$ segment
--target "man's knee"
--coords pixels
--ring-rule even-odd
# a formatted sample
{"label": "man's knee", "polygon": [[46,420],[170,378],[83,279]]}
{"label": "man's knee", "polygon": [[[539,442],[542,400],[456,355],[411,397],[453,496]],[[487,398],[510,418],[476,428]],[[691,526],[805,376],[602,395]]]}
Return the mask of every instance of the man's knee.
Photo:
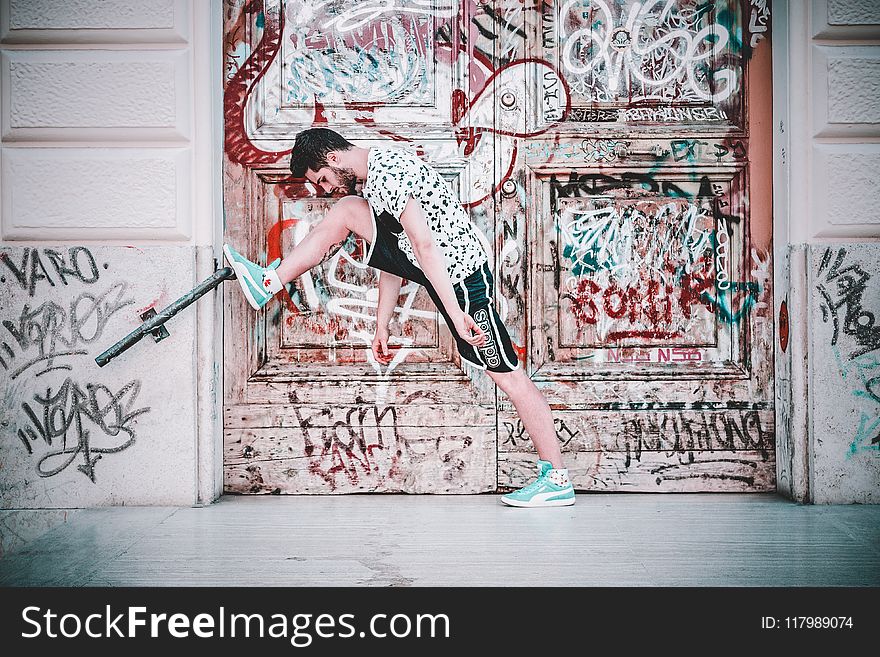
{"label": "man's knee", "polygon": [[338,216],[348,218],[369,217],[369,205],[366,199],[356,196],[347,196],[336,201],[332,207],[328,216]]}
{"label": "man's knee", "polygon": [[335,202],[327,218],[332,219],[334,223],[339,222],[349,230],[366,239],[372,240],[372,223],[369,205],[366,199],[356,196],[347,196]]}
{"label": "man's knee", "polygon": [[487,373],[496,383],[500,387],[505,391],[518,388],[525,384],[528,377],[524,377],[524,371],[522,367],[518,367],[516,370],[505,372],[494,372],[487,370]]}

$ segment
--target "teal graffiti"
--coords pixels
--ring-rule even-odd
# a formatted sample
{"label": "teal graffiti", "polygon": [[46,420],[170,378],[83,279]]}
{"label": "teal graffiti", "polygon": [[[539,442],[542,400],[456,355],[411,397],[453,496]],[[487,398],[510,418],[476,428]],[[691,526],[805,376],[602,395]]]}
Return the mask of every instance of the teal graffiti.
{"label": "teal graffiti", "polygon": [[847,458],[850,458],[860,451],[872,451],[880,455],[880,416],[872,417],[862,412],[859,426],[855,437],[851,443],[847,452]]}
{"label": "teal graffiti", "polygon": [[286,75],[286,101],[292,103],[305,104],[316,100],[325,103],[339,103],[345,101],[354,101],[366,103],[406,101],[415,105],[427,100],[431,93],[433,71],[423,60],[423,53],[430,51],[431,44],[421,41],[422,37],[410,33],[400,23],[389,24],[389,45],[360,46],[347,44],[344,38],[333,36],[329,45],[321,49],[307,47],[311,35],[301,31],[291,37],[293,43],[292,56],[284,63],[290,73]]}
{"label": "teal graffiti", "polygon": [[[832,345],[832,351],[837,365],[843,379],[851,388],[854,397],[867,400],[871,403],[880,404],[880,358],[872,354],[868,354],[846,361],[841,355],[839,345]],[[880,415],[874,415],[861,411],[860,423],[846,453],[846,459],[850,458],[861,451],[870,451],[880,455]]]}
{"label": "teal graffiti", "polygon": [[[622,264],[620,254],[616,253],[614,235],[617,231],[615,227],[610,227],[611,236],[601,244],[591,248],[583,249],[581,245],[565,244],[561,255],[573,263],[570,270],[572,275],[578,277],[599,271],[601,269],[606,269],[612,272]],[[595,244],[599,234],[609,232],[609,225],[605,224],[598,227],[592,227],[588,232],[595,234],[586,236],[589,243]]]}
{"label": "teal graffiti", "polygon": [[[723,290],[715,286],[715,298],[708,292],[703,292],[700,297],[703,303],[715,305],[716,316],[724,322],[730,324],[738,323],[749,314],[756,304],[761,290],[759,283],[752,281],[730,282],[730,286]],[[738,307],[734,307],[738,301]]]}

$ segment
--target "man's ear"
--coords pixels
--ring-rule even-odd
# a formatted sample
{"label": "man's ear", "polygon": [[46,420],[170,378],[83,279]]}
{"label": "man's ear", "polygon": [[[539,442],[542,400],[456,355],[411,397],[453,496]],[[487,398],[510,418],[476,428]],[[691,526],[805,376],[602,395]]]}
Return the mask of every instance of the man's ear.
{"label": "man's ear", "polygon": [[326,158],[329,163],[336,165],[339,161],[339,157],[337,151],[329,151]]}

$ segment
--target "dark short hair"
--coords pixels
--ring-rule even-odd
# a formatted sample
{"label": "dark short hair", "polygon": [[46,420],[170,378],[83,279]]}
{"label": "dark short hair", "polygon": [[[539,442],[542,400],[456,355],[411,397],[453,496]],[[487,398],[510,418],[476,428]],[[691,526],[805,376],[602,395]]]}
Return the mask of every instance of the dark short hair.
{"label": "dark short hair", "polygon": [[348,150],[354,146],[338,133],[330,129],[324,128],[312,128],[300,132],[297,136],[290,156],[290,169],[294,177],[301,178],[305,176],[306,171],[310,169],[316,172],[327,165],[327,154],[332,151]]}

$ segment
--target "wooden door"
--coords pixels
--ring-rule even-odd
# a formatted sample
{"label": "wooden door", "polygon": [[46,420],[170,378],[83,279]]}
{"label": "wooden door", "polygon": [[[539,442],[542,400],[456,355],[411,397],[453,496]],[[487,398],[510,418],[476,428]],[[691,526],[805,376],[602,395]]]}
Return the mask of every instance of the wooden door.
{"label": "wooden door", "polygon": [[[584,490],[766,490],[775,488],[770,241],[770,124],[769,15],[762,2],[568,0],[554,2],[422,0],[354,3],[226,0],[225,237],[252,257],[270,261],[300,240],[333,203],[288,174],[288,150],[297,131],[313,125],[330,126],[362,146],[393,143],[417,152],[439,169],[457,190],[492,254],[498,307],[526,369],[551,402],[559,438],[576,488]],[[363,266],[365,244],[352,236],[344,249],[255,314],[231,288],[227,290],[225,337],[225,490],[244,493],[407,492],[479,492],[520,485],[532,476],[535,454],[510,403],[484,373],[462,364],[445,325],[424,290],[410,283],[403,287],[391,329],[401,350],[388,368],[374,363],[369,348],[375,326],[377,272]]]}

